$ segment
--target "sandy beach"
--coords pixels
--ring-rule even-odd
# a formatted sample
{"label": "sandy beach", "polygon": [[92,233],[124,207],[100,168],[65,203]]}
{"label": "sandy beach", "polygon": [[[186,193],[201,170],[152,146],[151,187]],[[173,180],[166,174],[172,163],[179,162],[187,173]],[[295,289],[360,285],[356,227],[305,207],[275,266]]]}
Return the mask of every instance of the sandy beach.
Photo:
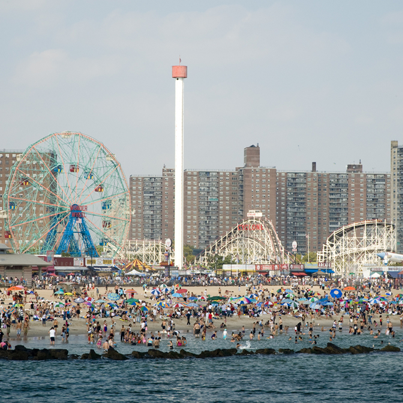
{"label": "sandy beach", "polygon": [[[214,320],[214,326],[218,331],[223,322],[227,331],[234,331],[239,330],[244,326],[246,330],[253,328],[253,323],[262,319],[265,324],[270,318],[271,314],[264,314],[259,317],[250,317],[246,315],[234,316],[226,319]],[[243,296],[248,293],[245,286],[224,286],[226,287],[212,286],[205,287],[199,286],[186,287],[190,293],[197,295],[218,296],[220,287],[223,296]],[[87,334],[87,320],[83,317],[87,311],[84,305],[79,318],[71,318],[69,321],[70,335],[83,335]],[[41,321],[35,321],[31,319],[28,333],[28,337],[35,337],[48,336],[52,322],[50,321],[44,326]],[[314,331],[328,330],[332,325],[334,320],[338,320],[341,315],[334,315],[333,317],[327,318],[323,316],[313,319]],[[190,318],[191,325],[187,325],[187,320],[185,316],[180,317],[182,318],[174,320],[175,328],[182,333],[192,332],[193,326],[195,322],[195,318]],[[153,306],[157,301],[150,299],[150,287],[147,291],[146,297],[142,287],[131,287],[125,286],[124,289],[133,289],[138,293],[133,296],[138,299],[146,302],[148,306]],[[291,313],[281,316],[284,326],[289,326],[289,333],[293,334],[295,325],[302,320],[300,317],[296,317]],[[133,319],[124,321],[118,317],[115,318],[116,326],[116,331],[120,331],[121,327],[131,325],[134,332],[140,332],[140,324]],[[97,294],[97,288],[90,290],[88,294],[96,300],[102,298],[106,299],[107,293],[113,291],[109,286],[107,291],[105,287],[98,287],[99,294]],[[155,332],[161,329],[161,325],[162,321],[158,314],[155,320],[148,319],[148,331]],[[53,290],[37,290],[38,295],[48,301],[64,300],[53,295]],[[390,315],[391,321],[395,327],[400,327],[400,316],[396,315]],[[34,295],[28,294],[25,309],[30,309],[31,301],[35,301]],[[280,286],[265,286],[263,289],[273,293],[277,292]],[[102,325],[105,319],[109,329],[112,323],[111,318],[101,318],[97,319]],[[344,318],[344,330],[348,329],[349,323],[349,315]],[[10,333],[10,337],[16,337],[16,328],[12,325]],[[3,307],[8,306],[13,300],[9,297],[4,300]],[[318,287],[313,287],[313,291],[318,292],[323,296],[323,291]],[[60,326],[63,321],[63,318],[57,318]],[[374,314],[372,319],[377,320],[379,315]],[[398,294],[399,291],[394,290],[393,294]],[[73,297],[64,297],[73,301]],[[306,321],[311,321],[310,316]],[[383,318],[387,317],[384,313]]]}

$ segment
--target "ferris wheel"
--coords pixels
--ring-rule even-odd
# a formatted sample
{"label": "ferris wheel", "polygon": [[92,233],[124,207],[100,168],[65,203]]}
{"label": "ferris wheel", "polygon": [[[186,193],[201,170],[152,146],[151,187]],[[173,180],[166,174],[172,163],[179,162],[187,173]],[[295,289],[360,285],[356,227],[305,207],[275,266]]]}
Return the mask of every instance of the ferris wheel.
{"label": "ferris wheel", "polygon": [[9,240],[15,252],[22,253],[44,253],[53,252],[57,254],[67,253],[78,257],[85,256],[98,257],[100,249],[109,244],[118,252],[128,234],[131,218],[131,210],[128,186],[120,165],[113,154],[101,143],[90,137],[77,132],[63,132],[52,134],[33,144],[22,154],[18,156],[17,161],[12,167],[3,198],[3,209],[6,213],[5,238]]}

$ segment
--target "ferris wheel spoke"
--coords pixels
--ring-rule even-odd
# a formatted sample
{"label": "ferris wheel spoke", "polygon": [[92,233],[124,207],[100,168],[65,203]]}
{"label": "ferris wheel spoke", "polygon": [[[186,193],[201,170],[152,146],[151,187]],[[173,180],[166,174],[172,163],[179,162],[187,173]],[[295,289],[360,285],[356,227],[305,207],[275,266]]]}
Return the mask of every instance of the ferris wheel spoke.
{"label": "ferris wheel spoke", "polygon": [[70,197],[68,197],[69,200],[71,204],[73,203],[72,200],[72,193],[69,180],[68,179],[66,167],[65,165],[63,155],[60,146],[57,136],[56,137],[56,142],[57,144],[64,169],[63,169],[65,174],[67,185],[68,183]]}
{"label": "ferris wheel spoke", "polygon": [[54,204],[46,203],[41,201],[37,201],[23,198],[13,196],[9,196],[9,199],[11,199],[23,201],[28,203],[37,204],[43,206],[49,206],[56,207],[64,209],[68,209],[70,208],[66,206],[66,207]]}
{"label": "ferris wheel spoke", "polygon": [[28,250],[38,243],[41,239],[45,237],[48,233],[49,232],[53,229],[59,225],[59,223],[63,221],[66,217],[67,216],[63,216],[58,222],[52,226],[46,231],[44,233],[41,237],[37,239],[31,244],[26,248],[25,248],[24,252]]}
{"label": "ferris wheel spoke", "polygon": [[110,218],[114,220],[122,221],[126,222],[130,222],[130,220],[128,219],[121,218],[113,216],[111,216],[94,212],[90,211],[85,211],[86,216],[87,214],[95,216],[102,217]]}
{"label": "ferris wheel spoke", "polygon": [[8,227],[11,229],[17,227],[18,227],[31,223],[37,222],[44,219],[52,217],[56,215],[62,214],[66,214],[66,215],[70,212],[62,212],[58,211],[58,212],[45,216],[41,216],[35,219],[17,223],[19,224],[11,225]]}
{"label": "ferris wheel spoke", "polygon": [[[111,170],[109,174],[103,179],[101,183],[98,184],[98,186],[103,184],[108,177],[117,169],[119,165],[117,164],[113,170]],[[95,191],[95,187],[86,197],[83,201],[82,203],[84,203],[84,201]]]}
{"label": "ferris wheel spoke", "polygon": [[80,205],[84,206],[88,206],[94,204],[104,201],[112,199],[124,194],[128,194],[130,192],[126,191],[119,194],[117,194],[105,197],[94,200],[88,203],[81,203]]}
{"label": "ferris wheel spoke", "polygon": [[18,167],[17,170],[21,172],[23,175],[27,176],[31,180],[37,184],[48,192],[54,196],[55,196],[62,202],[67,205],[69,204],[65,202],[65,201],[56,194],[49,189],[45,186],[39,182],[34,179],[26,173],[20,169]]}
{"label": "ferris wheel spoke", "polygon": [[91,169],[89,173],[90,175],[86,175],[86,179],[84,183],[82,190],[78,199],[78,203],[80,206],[81,200],[81,198],[85,189],[86,189],[86,186],[88,179],[89,178],[92,173],[96,162],[98,158],[99,154],[101,150],[101,146],[99,146],[98,149],[98,151],[93,163]]}
{"label": "ferris wheel spoke", "polygon": [[102,229],[98,227],[95,223],[88,218],[86,216],[86,219],[89,223],[91,225],[97,229],[102,234],[103,234],[104,239],[107,239],[109,243],[110,242],[114,242],[117,245],[119,246],[119,243],[116,241],[108,234]]}
{"label": "ferris wheel spoke", "polygon": [[[49,172],[51,176],[52,178],[53,176],[53,175],[48,166],[43,159],[39,152],[34,145],[33,148],[36,152]],[[57,180],[56,178],[55,180],[58,185],[58,186],[62,191],[65,195],[67,199],[70,203],[71,205],[71,201],[67,194],[64,190],[63,188]],[[67,204],[69,203],[67,203],[57,195],[54,196],[56,196],[65,203]],[[52,194],[54,194],[53,192]]]}
{"label": "ferris wheel spoke", "polygon": [[[77,194],[78,184],[78,180],[79,174],[78,176],[79,170],[77,170],[76,175],[76,181],[75,192],[75,196],[74,200],[76,203],[77,199]],[[81,137],[79,137],[78,142],[78,155],[77,162],[78,168],[80,165],[80,149]]]}

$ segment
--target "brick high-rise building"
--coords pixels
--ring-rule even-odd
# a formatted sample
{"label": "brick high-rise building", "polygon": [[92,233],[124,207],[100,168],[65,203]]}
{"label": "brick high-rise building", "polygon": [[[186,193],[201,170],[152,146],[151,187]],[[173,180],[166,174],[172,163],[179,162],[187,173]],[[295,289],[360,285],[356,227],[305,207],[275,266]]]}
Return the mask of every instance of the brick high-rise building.
{"label": "brick high-rise building", "polygon": [[391,214],[392,222],[396,224],[397,230],[397,253],[403,253],[403,146],[399,146],[397,141],[392,141],[391,144]]}
{"label": "brick high-rise building", "polygon": [[[345,172],[319,172],[313,162],[311,171],[280,171],[273,167],[260,167],[260,147],[253,145],[244,149],[244,166],[227,171],[219,170],[185,170],[184,217],[184,243],[202,249],[227,232],[239,222],[245,219],[249,210],[260,210],[264,216],[272,221],[285,248],[290,251],[293,240],[298,241],[298,252],[305,254],[307,250],[314,251],[320,250],[328,235],[336,229],[351,222],[367,219],[391,219],[390,202],[390,175],[385,173],[363,172],[363,164],[349,164]],[[174,236],[174,169],[164,168],[161,177],[130,177],[132,202],[136,212],[132,222],[131,238],[163,239]]]}
{"label": "brick high-rise building", "polygon": [[[17,159],[17,155],[21,154],[24,150],[0,150],[0,210],[4,209],[3,208],[3,197],[6,186],[7,179],[9,178],[10,172],[13,165]],[[6,239],[4,234],[5,230],[4,219],[0,213],[0,243],[4,243],[10,247],[9,239]]]}

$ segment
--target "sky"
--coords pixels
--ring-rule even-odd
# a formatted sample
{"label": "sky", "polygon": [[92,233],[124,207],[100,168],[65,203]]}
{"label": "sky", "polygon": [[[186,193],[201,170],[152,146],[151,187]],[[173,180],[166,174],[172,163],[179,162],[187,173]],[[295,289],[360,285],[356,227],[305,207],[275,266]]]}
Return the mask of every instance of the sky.
{"label": "sky", "polygon": [[275,166],[281,170],[310,170],[312,161],[316,161],[318,171],[344,171],[347,164],[361,160],[366,171],[388,171],[390,167],[390,140],[401,140],[403,118],[403,1],[331,1],[188,0],[156,1],[116,0],[0,0],[0,149],[23,149],[49,134],[66,130],[82,132],[103,142],[119,160],[126,175],[160,175],[163,165],[174,168],[174,81],[171,76],[171,66],[177,64],[179,57],[188,68],[188,77],[185,81],[185,169],[232,169],[243,164],[243,147],[260,143],[262,166]]}

